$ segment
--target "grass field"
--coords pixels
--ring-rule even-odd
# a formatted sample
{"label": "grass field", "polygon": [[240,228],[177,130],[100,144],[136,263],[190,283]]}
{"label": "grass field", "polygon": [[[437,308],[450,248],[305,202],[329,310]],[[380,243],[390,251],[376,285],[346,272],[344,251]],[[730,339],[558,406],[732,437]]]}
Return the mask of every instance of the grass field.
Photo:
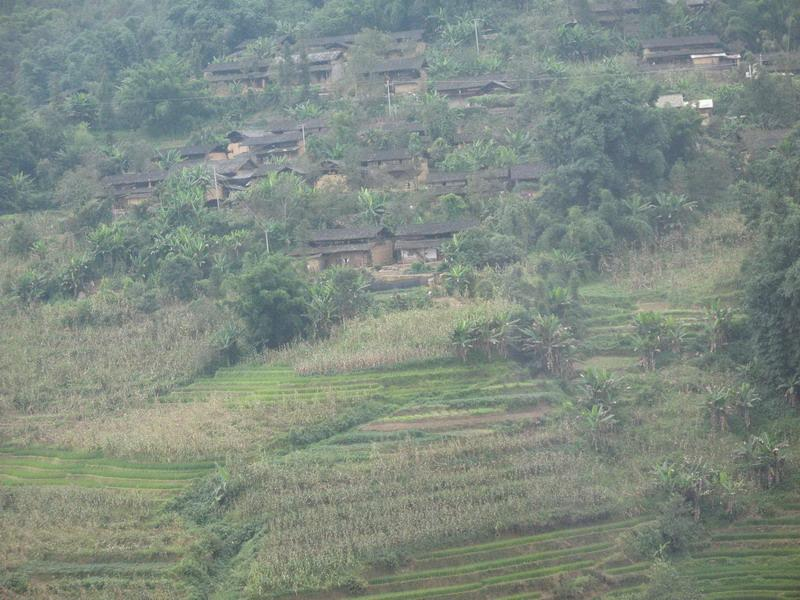
{"label": "grass field", "polygon": [[106,488],[123,489],[173,494],[190,485],[193,480],[203,476],[213,468],[213,463],[165,464],[155,464],[135,463],[104,458],[100,456],[52,450],[18,449],[5,448],[0,450],[0,483],[7,485],[56,485],[89,488]]}

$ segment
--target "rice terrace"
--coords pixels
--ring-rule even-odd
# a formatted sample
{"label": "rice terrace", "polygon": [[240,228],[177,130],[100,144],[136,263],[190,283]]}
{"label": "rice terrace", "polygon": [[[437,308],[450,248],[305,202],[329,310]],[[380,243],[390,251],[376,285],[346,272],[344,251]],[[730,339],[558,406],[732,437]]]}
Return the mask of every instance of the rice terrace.
{"label": "rice terrace", "polygon": [[0,6],[0,309],[0,599],[419,600],[739,600],[800,598],[800,4],[781,0],[491,0],[205,0],[5,1]]}

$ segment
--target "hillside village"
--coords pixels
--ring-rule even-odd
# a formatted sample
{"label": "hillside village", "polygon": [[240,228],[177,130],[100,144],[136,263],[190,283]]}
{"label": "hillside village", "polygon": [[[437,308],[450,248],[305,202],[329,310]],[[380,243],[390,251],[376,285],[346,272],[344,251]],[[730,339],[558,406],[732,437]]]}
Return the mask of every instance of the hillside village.
{"label": "hillside village", "polygon": [[[107,176],[102,181],[113,196],[115,214],[152,203],[158,185],[176,171],[201,166],[208,172],[210,184],[205,197],[211,207],[236,209],[238,194],[271,174],[291,173],[312,186],[322,185],[332,176],[344,176],[350,191],[362,188],[410,192],[436,199],[447,194],[465,195],[469,185],[477,185],[487,192],[522,191],[535,197],[549,166],[542,160],[468,172],[441,170],[425,150],[412,150],[406,142],[426,147],[435,141],[421,122],[392,118],[391,105],[399,96],[433,94],[446,100],[447,105],[464,113],[453,138],[453,148],[460,149],[496,139],[498,129],[513,126],[506,116],[512,115],[516,92],[527,85],[524,79],[495,72],[461,79],[435,79],[428,76],[423,29],[378,34],[387,45],[377,48],[378,57],[366,66],[349,62],[359,34],[312,38],[280,37],[276,42],[276,58],[258,58],[250,52],[248,42],[241,42],[234,52],[204,68],[203,76],[213,94],[220,96],[263,92],[285,80],[308,87],[321,101],[346,93],[345,81],[385,87],[388,116],[364,125],[358,135],[366,140],[373,131],[388,135],[389,144],[370,148],[368,142],[352,162],[307,155],[306,142],[331,131],[326,118],[268,120],[266,125],[228,132],[223,143],[195,144],[163,151],[176,153],[177,162],[172,168]],[[717,35],[695,35],[641,40],[637,61],[640,73],[656,77],[665,70],[741,76],[748,77],[759,71],[789,75],[800,72],[800,60],[775,62],[775,56],[760,54],[743,68],[741,53],[728,52]],[[376,258],[374,248],[381,236],[356,235],[344,229],[325,247],[316,243],[320,233],[312,233],[307,246],[293,251],[296,256],[312,256],[307,266],[311,271],[338,264],[377,268],[395,262],[410,263],[409,242],[398,237],[400,244],[390,258]],[[590,7],[589,18],[606,27],[635,27],[639,15],[638,4],[632,3],[619,7],[599,4]],[[655,101],[659,108],[688,108],[699,112],[706,126],[713,114],[713,98],[684,99],[683,94],[666,93]],[[498,106],[489,110],[495,130],[470,128],[471,111],[480,110],[481,103]],[[438,249],[446,236],[412,256],[424,262],[437,261],[442,257]],[[690,4],[690,10],[703,10],[704,1]],[[450,227],[450,236],[461,229]],[[287,73],[286,62],[294,66]]]}
{"label": "hillside village", "polygon": [[800,3],[787,0],[263,0],[10,0],[0,7],[0,334],[0,599],[383,600],[787,600],[800,598],[800,63]]}

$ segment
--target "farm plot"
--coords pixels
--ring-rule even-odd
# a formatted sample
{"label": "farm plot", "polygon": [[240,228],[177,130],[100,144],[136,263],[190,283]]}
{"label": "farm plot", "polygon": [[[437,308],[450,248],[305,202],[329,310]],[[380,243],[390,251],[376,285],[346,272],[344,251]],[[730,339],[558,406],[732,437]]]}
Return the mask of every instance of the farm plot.
{"label": "farm plot", "polygon": [[175,597],[182,586],[175,572],[176,566],[191,543],[191,537],[178,520],[161,514],[162,504],[209,471],[214,465],[207,463],[162,464],[135,463],[105,458],[99,455],[40,449],[2,448],[0,452],[0,567],[0,582],[30,597]]}
{"label": "farm plot", "polygon": [[481,364],[467,364],[452,360],[437,360],[389,370],[366,370],[345,374],[305,376],[288,367],[276,366],[255,366],[221,370],[215,377],[202,380],[171,395],[171,401],[191,401],[213,397],[235,405],[273,404],[280,403],[299,407],[328,399],[340,400],[336,415],[320,422],[294,428],[290,436],[296,446],[320,442],[353,448],[377,441],[389,441],[399,434],[430,435],[435,437],[448,433],[475,433],[516,422],[536,422],[542,418],[550,404],[560,402],[565,394],[556,381],[531,378],[509,362],[499,361]]}
{"label": "farm plot", "polygon": [[800,598],[800,511],[789,510],[773,517],[754,520],[747,520],[712,532],[710,547],[694,553],[692,558],[681,564],[681,570],[696,579],[701,590],[709,599],[780,598]]}
{"label": "farm plot", "polygon": [[647,519],[635,518],[553,531],[534,535],[509,537],[480,544],[449,548],[416,556],[409,569],[390,574],[373,573],[368,582],[366,600],[404,600],[442,597],[461,600],[491,598],[550,598],[554,583],[563,578],[585,577],[593,589],[607,589],[611,586],[632,581],[640,584],[645,565],[633,564],[622,556],[618,543],[620,536]]}
{"label": "farm plot", "polygon": [[580,295],[588,314],[585,324],[585,331],[578,363],[579,368],[600,368],[616,371],[625,371],[635,369],[638,365],[638,358],[634,349],[633,338],[635,331],[633,321],[635,314],[643,312],[655,312],[678,323],[682,331],[682,343],[685,348],[693,348],[700,343],[703,326],[703,311],[696,306],[680,307],[661,302],[653,302],[650,295],[644,293],[636,295],[617,291],[605,285],[591,285],[585,287]]}
{"label": "farm plot", "polygon": [[[459,600],[530,598],[554,598],[559,584],[566,580],[582,583],[585,598],[616,598],[642,589],[647,580],[649,561],[636,562],[625,557],[622,546],[626,532],[647,520],[647,516],[524,536],[508,537],[480,544],[443,549],[416,556],[405,569],[391,573],[369,573],[365,600],[414,600],[438,597]],[[777,517],[743,521],[711,531],[709,543],[675,564],[680,573],[692,578],[705,597],[715,599],[800,598],[800,512],[789,511]]]}
{"label": "farm plot", "polygon": [[173,464],[157,464],[135,463],[104,458],[98,455],[82,454],[51,450],[0,449],[0,485],[56,485],[89,488],[109,488],[145,491],[157,496],[174,494],[188,486],[195,479],[205,474],[213,467],[213,463]]}

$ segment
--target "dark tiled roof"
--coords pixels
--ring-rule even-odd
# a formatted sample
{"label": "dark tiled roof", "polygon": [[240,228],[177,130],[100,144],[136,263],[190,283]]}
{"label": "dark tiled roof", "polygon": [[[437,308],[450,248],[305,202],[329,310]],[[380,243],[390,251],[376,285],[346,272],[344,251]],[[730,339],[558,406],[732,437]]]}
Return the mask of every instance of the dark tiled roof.
{"label": "dark tiled roof", "polygon": [[397,149],[375,150],[365,152],[360,159],[362,163],[377,162],[396,160],[409,160],[413,158],[410,152],[406,149]]}
{"label": "dark tiled roof", "polygon": [[313,118],[300,121],[288,119],[274,122],[268,126],[269,132],[276,133],[281,133],[293,131],[300,131],[304,127],[306,132],[311,131],[327,129],[327,121],[321,118]]}
{"label": "dark tiled roof", "polygon": [[466,183],[469,177],[473,175],[473,172],[459,172],[429,171],[426,181],[429,184],[439,184],[461,182]]}
{"label": "dark tiled roof", "polygon": [[210,170],[215,170],[218,174],[227,175],[233,175],[250,164],[254,170],[257,166],[259,161],[252,153],[244,153],[230,159],[210,161],[206,164]]}
{"label": "dark tiled roof", "polygon": [[179,150],[180,156],[188,158],[195,157],[203,157],[212,152],[223,152],[227,150],[224,145],[206,145],[198,144],[196,145],[187,145]]}
{"label": "dark tiled roof", "polygon": [[395,241],[395,250],[412,250],[436,248],[442,245],[445,240],[441,238],[435,238],[431,239],[410,240],[402,239]]}
{"label": "dark tiled roof", "polygon": [[724,51],[720,48],[700,48],[695,47],[679,50],[673,50],[649,52],[645,58],[648,60],[659,59],[664,59],[686,57],[692,56],[690,55],[723,53]]}
{"label": "dark tiled roof", "polygon": [[253,137],[246,137],[242,143],[249,147],[267,147],[295,143],[302,140],[302,134],[298,129],[277,134],[268,134],[263,136]]}
{"label": "dark tiled roof", "polygon": [[712,34],[707,35],[661,38],[648,39],[641,42],[641,46],[646,49],[657,50],[663,50],[710,46],[720,46],[721,44],[719,37]]}
{"label": "dark tiled roof", "polygon": [[[303,39],[299,40],[299,43],[308,47],[320,47],[349,46],[354,44],[356,34],[347,34],[345,35],[331,36]],[[408,30],[395,32],[389,32],[385,34],[394,42],[421,41],[424,33],[423,29]]]}
{"label": "dark tiled roof", "polygon": [[512,182],[519,181],[527,181],[538,180],[549,170],[546,164],[542,163],[529,163],[512,166],[509,170],[509,177]]}
{"label": "dark tiled roof", "polygon": [[298,175],[305,175],[305,172],[291,165],[283,164],[267,163],[257,168],[252,175],[255,177],[263,177],[270,173],[294,173]]}
{"label": "dark tiled roof", "polygon": [[328,242],[340,242],[377,239],[379,236],[387,234],[388,230],[384,227],[378,226],[363,228],[337,228],[312,231],[309,236],[309,242],[313,243]]}
{"label": "dark tiled roof", "polygon": [[425,236],[446,236],[479,226],[479,221],[475,219],[462,219],[445,222],[404,225],[397,228],[396,233],[397,238]]}
{"label": "dark tiled roof", "polygon": [[371,244],[367,243],[358,243],[354,244],[344,244],[324,246],[306,246],[298,248],[289,253],[294,256],[329,255],[345,252],[369,252],[371,248]]}
{"label": "dark tiled roof", "polygon": [[632,13],[639,12],[640,8],[638,2],[622,2],[618,4],[610,3],[603,3],[595,4],[590,7],[590,11],[594,14],[611,13]]}
{"label": "dark tiled roof", "polygon": [[246,73],[261,72],[268,70],[270,66],[269,61],[259,60],[242,60],[240,61],[227,62],[210,64],[203,71],[211,74],[234,72]]}
{"label": "dark tiled roof", "polygon": [[453,80],[441,80],[430,85],[430,88],[439,93],[455,92],[468,89],[497,88],[508,90],[513,90],[512,86],[501,78],[487,77],[480,78]]}
{"label": "dark tiled roof", "polygon": [[379,63],[367,69],[361,71],[361,75],[370,74],[381,74],[408,71],[420,71],[426,64],[424,56],[413,56],[411,57],[405,57],[386,60]]}
{"label": "dark tiled roof", "polygon": [[139,183],[156,183],[165,180],[170,173],[163,170],[155,170],[138,173],[123,174],[104,177],[102,181],[106,184],[111,186],[124,185],[129,185]]}
{"label": "dark tiled roof", "polygon": [[352,45],[355,41],[355,34],[347,34],[345,35],[331,36],[303,39],[299,40],[300,44],[307,47],[333,47],[338,46],[343,47]]}

